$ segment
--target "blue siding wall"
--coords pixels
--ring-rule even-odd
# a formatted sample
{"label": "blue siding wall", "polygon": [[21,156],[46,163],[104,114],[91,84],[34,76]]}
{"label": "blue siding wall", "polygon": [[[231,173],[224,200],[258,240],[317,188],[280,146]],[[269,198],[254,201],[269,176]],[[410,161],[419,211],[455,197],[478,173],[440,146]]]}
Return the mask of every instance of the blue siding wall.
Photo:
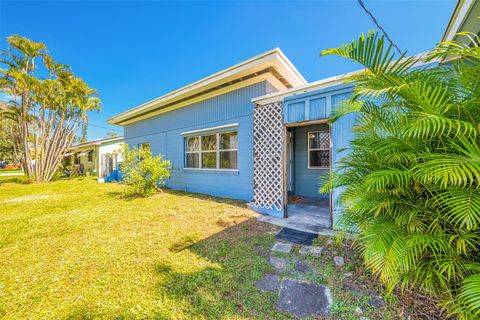
{"label": "blue siding wall", "polygon": [[[167,182],[167,186],[175,189],[247,200],[253,200],[253,105],[250,99],[275,91],[275,88],[265,81],[181,108],[127,125],[124,129],[126,143],[133,146],[143,142],[150,142],[153,154],[162,154],[165,158],[170,160],[173,168],[171,177]],[[197,130],[224,125],[238,123],[238,171],[208,171],[184,169],[184,137],[181,132]]]}
{"label": "blue siding wall", "polygon": [[288,122],[286,123],[295,122],[299,122],[304,121],[305,117],[305,102],[297,102],[295,103],[290,103],[287,108],[286,111],[285,115],[288,120]]}
{"label": "blue siding wall", "polygon": [[[355,114],[349,114],[336,121],[332,126],[332,161],[335,170],[337,168],[336,163],[348,153],[348,148],[351,140],[353,140],[353,129],[355,122]],[[334,222],[335,224],[335,216],[338,216],[342,208],[339,201],[343,189],[338,188],[332,191],[333,210]],[[332,108],[337,108],[341,106],[342,101],[349,99],[352,93],[351,91],[347,91],[332,96]]]}
{"label": "blue siding wall", "polygon": [[308,151],[307,147],[308,143],[308,132],[313,131],[328,130],[329,126],[325,124],[320,125],[306,126],[298,127],[294,129],[294,185],[294,194],[311,197],[317,197],[328,198],[328,194],[319,194],[319,176],[323,173],[328,172],[328,169],[308,169]]}
{"label": "blue siding wall", "polygon": [[310,113],[309,115],[310,119],[321,119],[326,118],[328,117],[327,110],[326,97],[321,97],[323,98],[311,99],[310,102]]}
{"label": "blue siding wall", "polygon": [[284,123],[289,124],[324,119],[328,118],[328,117],[331,112],[332,104],[331,100],[333,95],[343,92],[352,90],[352,84],[345,84],[319,90],[286,97],[284,98],[283,107]]}

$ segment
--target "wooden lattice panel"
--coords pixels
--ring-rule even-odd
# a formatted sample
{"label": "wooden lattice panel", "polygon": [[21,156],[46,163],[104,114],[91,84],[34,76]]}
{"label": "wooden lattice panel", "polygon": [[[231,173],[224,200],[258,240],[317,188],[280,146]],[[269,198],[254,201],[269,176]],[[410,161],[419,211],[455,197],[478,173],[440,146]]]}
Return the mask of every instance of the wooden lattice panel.
{"label": "wooden lattice panel", "polygon": [[286,134],[286,130],[283,124],[282,109],[282,102],[273,103],[261,106],[256,106],[254,110],[254,120],[253,124],[254,138],[254,206],[269,210],[273,210],[284,213],[284,149]]}

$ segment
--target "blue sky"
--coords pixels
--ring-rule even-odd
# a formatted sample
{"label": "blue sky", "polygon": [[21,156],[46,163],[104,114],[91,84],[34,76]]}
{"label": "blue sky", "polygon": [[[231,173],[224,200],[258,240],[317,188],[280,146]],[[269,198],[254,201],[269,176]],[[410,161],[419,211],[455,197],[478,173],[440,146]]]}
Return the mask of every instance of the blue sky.
{"label": "blue sky", "polygon": [[[326,48],[338,46],[355,38],[362,32],[375,28],[370,19],[355,1],[257,2],[190,2],[122,1],[44,2],[6,1],[0,0],[0,49],[6,49],[5,38],[12,34],[19,34],[46,43],[51,54],[59,61],[70,65],[75,73],[100,92],[103,103],[103,112],[90,114],[89,139],[101,138],[109,131],[122,132],[121,127],[107,125],[105,120],[114,115],[220,70],[275,47],[280,47],[309,82],[360,68],[345,60],[334,57],[319,57],[319,53]],[[426,51],[432,48],[440,39],[455,5],[455,1],[379,1],[363,0],[400,48],[412,54]]]}

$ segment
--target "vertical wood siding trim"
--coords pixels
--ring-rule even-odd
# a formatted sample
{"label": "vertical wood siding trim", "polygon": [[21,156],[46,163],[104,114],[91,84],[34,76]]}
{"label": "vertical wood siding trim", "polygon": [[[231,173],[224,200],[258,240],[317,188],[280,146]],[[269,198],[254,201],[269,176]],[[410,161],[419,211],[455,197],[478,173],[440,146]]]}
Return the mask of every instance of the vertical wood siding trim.
{"label": "vertical wood siding trim", "polygon": [[284,98],[283,104],[284,122],[288,124],[324,119],[328,118],[331,112],[331,105],[330,100],[333,94],[334,95],[352,91],[352,84],[345,84],[347,85],[342,85],[301,94]]}

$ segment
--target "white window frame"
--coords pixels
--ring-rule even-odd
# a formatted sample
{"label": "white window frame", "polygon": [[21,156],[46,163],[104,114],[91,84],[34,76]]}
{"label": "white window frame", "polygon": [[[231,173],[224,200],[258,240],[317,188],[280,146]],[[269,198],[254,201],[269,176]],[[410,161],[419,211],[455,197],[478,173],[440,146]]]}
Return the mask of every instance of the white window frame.
{"label": "white window frame", "polygon": [[[184,169],[192,169],[197,170],[201,168],[201,136],[186,136],[188,137],[184,137],[184,149],[185,153],[184,158]],[[187,154],[197,154],[199,158],[199,167],[187,167]],[[188,151],[188,145],[187,140],[190,138],[198,138],[198,151]]]}
{"label": "white window frame", "polygon": [[[318,169],[322,170],[330,168],[331,160],[330,146],[331,141],[330,136],[330,132],[327,128],[327,130],[319,130],[311,131],[307,132],[307,165],[308,169]],[[311,166],[310,163],[310,151],[328,151],[329,153],[329,158],[328,165],[326,166]],[[310,134],[314,133],[318,133],[320,132],[326,132],[328,135],[328,144],[329,146],[326,148],[310,148]]]}
{"label": "white window frame", "polygon": [[[238,171],[238,130],[227,131],[214,133],[206,133],[201,135],[189,136],[184,137],[184,148],[185,152],[184,159],[184,169],[189,170],[219,171]],[[231,152],[236,150],[237,154],[237,168],[220,168],[220,152]],[[237,133],[237,149],[220,149],[220,134],[232,133],[233,132]],[[202,168],[202,153],[211,153],[216,152],[216,168]],[[216,137],[216,150],[208,150],[202,151],[202,136],[209,136],[214,134]],[[198,154],[199,160],[199,167],[187,167],[187,154]],[[198,138],[199,147],[199,151],[187,151],[187,144],[186,140],[189,138]]]}
{"label": "white window frame", "polygon": [[[200,154],[199,163],[199,169],[204,170],[218,170],[219,168],[219,133],[211,133],[209,134],[200,135],[199,138],[199,149]],[[202,168],[202,155],[205,153],[216,153],[216,167],[214,168]],[[215,135],[216,143],[216,149],[214,150],[207,150],[203,151],[202,148],[202,141],[204,136],[212,136],[210,135]]]}

